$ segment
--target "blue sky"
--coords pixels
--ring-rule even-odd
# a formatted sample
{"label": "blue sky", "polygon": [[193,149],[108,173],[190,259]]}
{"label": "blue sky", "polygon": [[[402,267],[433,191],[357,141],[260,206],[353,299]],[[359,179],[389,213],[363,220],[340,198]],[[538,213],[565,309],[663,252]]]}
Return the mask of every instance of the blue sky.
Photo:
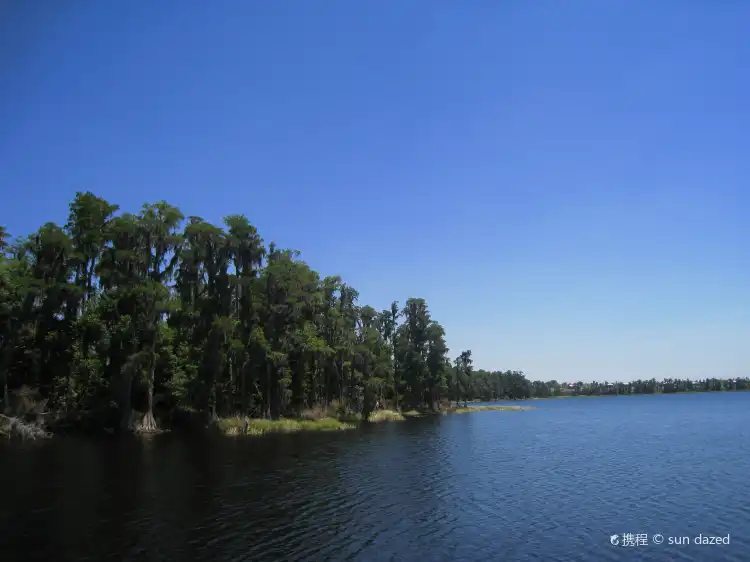
{"label": "blue sky", "polygon": [[323,274],[339,274],[361,292],[361,302],[385,309],[394,298],[425,297],[435,318],[445,326],[452,354],[472,348],[477,368],[524,370],[531,379],[586,380],[750,375],[750,227],[748,223],[750,163],[749,3],[693,0],[534,2],[512,1],[376,0],[116,2],[40,0],[5,4],[0,13],[0,220],[12,234],[27,234],[48,220],[63,222],[75,190],[91,190],[131,211],[161,199],[218,224],[226,214],[245,213],[267,241],[301,250],[304,259]]}

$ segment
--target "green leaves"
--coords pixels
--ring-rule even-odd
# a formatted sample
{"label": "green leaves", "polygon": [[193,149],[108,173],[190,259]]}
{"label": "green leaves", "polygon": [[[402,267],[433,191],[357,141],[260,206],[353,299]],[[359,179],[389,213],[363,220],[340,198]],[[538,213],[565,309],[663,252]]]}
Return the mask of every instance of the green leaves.
{"label": "green leaves", "polygon": [[[65,226],[47,223],[31,236],[11,241],[0,228],[0,381],[13,389],[27,383],[53,399],[53,407],[72,412],[115,402],[124,426],[130,427],[131,409],[146,412],[144,426],[152,429],[155,397],[172,407],[212,416],[242,413],[268,417],[294,414],[302,408],[325,408],[335,402],[345,414],[369,412],[377,401],[397,402],[404,396],[410,406],[434,405],[445,391],[448,369],[444,329],[432,319],[425,300],[409,298],[402,308],[396,300],[380,312],[360,300],[359,292],[336,275],[323,277],[302,260],[298,251],[266,244],[245,215],[232,213],[216,226],[195,215],[185,218],[180,210],[164,201],[144,205],[134,213],[119,213],[119,207],[87,191],[75,194]],[[461,366],[470,373],[470,360]]]}

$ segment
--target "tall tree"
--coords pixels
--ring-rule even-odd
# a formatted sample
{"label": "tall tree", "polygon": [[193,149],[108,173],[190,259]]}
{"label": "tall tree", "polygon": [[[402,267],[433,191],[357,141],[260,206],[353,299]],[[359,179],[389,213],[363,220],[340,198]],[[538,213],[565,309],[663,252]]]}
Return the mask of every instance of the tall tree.
{"label": "tall tree", "polygon": [[160,332],[159,323],[168,310],[169,296],[169,288],[167,284],[171,280],[178,262],[182,237],[179,230],[184,217],[178,209],[163,201],[153,205],[145,205],[138,219],[142,257],[142,274],[145,278],[138,293],[139,328],[141,333],[141,350],[146,366],[146,384],[147,408],[141,423],[141,430],[151,431],[156,429],[157,425],[153,415],[154,397],[154,377],[157,359]]}
{"label": "tall tree", "polygon": [[[432,318],[425,299],[409,298],[401,308],[397,300],[380,312],[361,301],[357,290],[337,276],[322,276],[301,259],[299,252],[266,245],[256,229],[243,214],[229,215],[220,227],[193,215],[185,219],[180,210],[164,201],[145,205],[136,213],[119,212],[119,207],[90,192],[75,193],[64,227],[48,222],[30,236],[12,239],[0,228],[0,377],[2,409],[10,408],[11,394],[29,387],[63,417],[143,431],[156,431],[159,414],[198,415],[209,420],[237,414],[274,418],[301,414],[307,409],[368,417],[380,401],[397,407],[435,408],[460,379],[448,363],[444,328]],[[518,398],[545,392],[545,383],[530,384],[520,372],[492,373],[473,381],[470,352],[463,352],[457,365],[463,380],[464,400],[483,394]],[[717,385],[722,388],[740,388],[738,384]],[[648,381],[643,388],[659,388]]]}

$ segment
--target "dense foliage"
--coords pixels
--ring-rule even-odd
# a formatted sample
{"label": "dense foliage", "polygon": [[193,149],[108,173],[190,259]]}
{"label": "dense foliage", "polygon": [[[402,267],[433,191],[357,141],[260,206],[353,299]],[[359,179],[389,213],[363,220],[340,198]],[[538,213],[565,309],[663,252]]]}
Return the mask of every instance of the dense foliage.
{"label": "dense foliage", "polygon": [[395,302],[383,312],[358,303],[358,292],[335,276],[323,278],[300,259],[297,252],[266,245],[256,230],[243,215],[227,216],[222,228],[197,217],[187,217],[166,202],[144,206],[138,214],[118,213],[118,207],[90,193],[77,193],[64,226],[48,222],[32,235],[12,242],[0,231],[0,380],[3,404],[9,406],[13,389],[33,389],[50,409],[74,417],[100,420],[122,428],[155,429],[155,413],[196,412],[211,418],[232,413],[269,418],[297,414],[304,408],[337,403],[342,410],[368,415],[379,402],[399,407],[434,408],[443,398],[466,399],[471,392],[471,351],[465,351],[451,364],[442,326],[432,319],[425,300],[411,297],[402,308]]}
{"label": "dense foliage", "polygon": [[125,428],[155,430],[157,414],[194,413],[203,418],[238,414],[266,418],[300,414],[301,410],[336,404],[342,414],[357,413],[366,418],[379,403],[397,408],[435,408],[442,401],[517,399],[566,395],[631,394],[704,390],[740,390],[750,388],[748,379],[691,381],[680,380],[560,384],[556,381],[529,381],[520,371],[490,372],[473,369],[471,351],[464,351],[450,362],[443,327],[432,318],[424,299],[412,298],[381,311],[358,303],[358,292],[335,276],[323,277],[298,258],[300,253],[266,244],[243,215],[227,216],[222,228],[195,217],[187,217],[166,202],[143,206],[139,214],[118,213],[118,207],[90,193],[77,193],[64,226],[48,223],[30,236],[11,241],[0,227],[0,380],[2,409],[8,411],[19,389],[31,389],[37,402],[64,417]]}

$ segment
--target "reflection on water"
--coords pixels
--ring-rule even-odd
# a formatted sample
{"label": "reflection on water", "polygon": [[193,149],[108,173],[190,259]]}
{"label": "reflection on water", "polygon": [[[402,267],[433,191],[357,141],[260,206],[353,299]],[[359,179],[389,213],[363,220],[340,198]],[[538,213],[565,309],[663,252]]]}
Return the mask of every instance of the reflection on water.
{"label": "reflection on water", "polygon": [[[527,412],[489,412],[406,421],[335,434],[302,434],[249,439],[183,438],[172,434],[154,438],[101,441],[65,438],[25,446],[1,444],[0,551],[7,560],[419,560],[747,560],[750,535],[750,494],[745,490],[750,464],[750,393],[535,401],[536,410]],[[608,536],[626,532],[670,535],[731,534],[730,546],[671,546],[613,547]]]}

